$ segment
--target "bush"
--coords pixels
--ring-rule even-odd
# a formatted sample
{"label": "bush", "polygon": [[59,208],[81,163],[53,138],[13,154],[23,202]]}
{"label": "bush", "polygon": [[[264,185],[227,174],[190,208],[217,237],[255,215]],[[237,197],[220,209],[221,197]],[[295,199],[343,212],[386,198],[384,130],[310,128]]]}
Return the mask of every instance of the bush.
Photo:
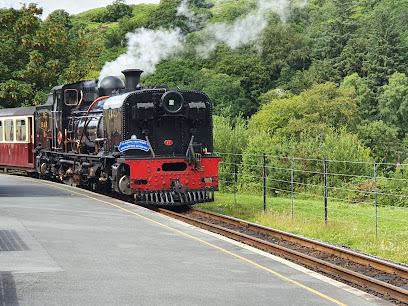
{"label": "bush", "polygon": [[131,6],[125,4],[123,0],[114,0],[112,4],[107,6],[106,10],[99,12],[95,13],[94,16],[91,17],[91,21],[96,22],[102,23],[111,22],[115,22],[124,17],[129,16],[127,17],[132,17],[133,15],[133,10]]}
{"label": "bush", "polygon": [[[280,190],[290,190],[291,171],[292,163],[292,158],[295,154],[296,143],[291,139],[286,138],[270,137],[265,131],[251,136],[243,156],[243,164],[240,169],[239,182],[243,189],[248,190],[259,190],[263,188],[263,154],[265,154],[266,162],[266,167],[267,185],[269,192],[273,194]],[[301,165],[297,163],[293,165],[295,169],[299,170]]]}
{"label": "bush", "polygon": [[377,200],[377,204],[383,206],[397,206],[404,207],[408,206],[408,188],[407,184],[408,178],[408,171],[407,164],[396,168],[392,173],[391,172],[386,180],[380,173],[380,177],[377,181],[377,190],[380,194],[378,196]]}
{"label": "bush", "polygon": [[246,122],[243,118],[238,116],[237,117],[221,116],[213,116],[214,134],[214,151],[220,153],[223,158],[223,163],[220,164],[219,168],[220,184],[221,188],[228,188],[228,186],[233,186],[235,179],[236,179],[234,174],[237,169],[234,164],[240,164],[242,161],[242,153],[247,145],[248,139],[248,135],[246,126]]}
{"label": "bush", "polygon": [[[313,193],[323,195],[324,165],[324,158],[328,159],[328,182],[331,187],[340,187],[355,175],[366,176],[372,175],[372,166],[368,163],[363,162],[370,162],[369,151],[359,143],[357,135],[351,134],[344,130],[336,131],[331,129],[325,137],[313,137],[307,132],[303,133],[299,139],[284,137],[271,137],[265,132],[257,134],[250,138],[243,156],[243,165],[240,171],[240,184],[246,189],[259,189],[263,187],[263,154],[266,154],[266,164],[267,186],[272,194],[278,192],[290,192],[291,173],[293,168],[295,190],[305,192],[313,188]],[[352,163],[343,161],[358,161],[364,163]],[[343,175],[330,175],[330,173],[335,173]]]}

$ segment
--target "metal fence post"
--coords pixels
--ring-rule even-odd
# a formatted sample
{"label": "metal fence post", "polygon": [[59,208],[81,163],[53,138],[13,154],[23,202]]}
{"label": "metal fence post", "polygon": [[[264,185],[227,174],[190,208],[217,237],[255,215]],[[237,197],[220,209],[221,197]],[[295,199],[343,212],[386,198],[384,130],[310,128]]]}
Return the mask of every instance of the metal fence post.
{"label": "metal fence post", "polygon": [[328,198],[327,181],[327,160],[325,157],[324,162],[324,200],[325,218],[325,223],[327,227],[328,217],[328,209],[327,204]]}
{"label": "metal fence post", "polygon": [[375,202],[375,223],[376,235],[376,239],[378,236],[378,208],[377,195],[378,197],[377,190],[377,164],[374,160],[374,184]]}
{"label": "metal fence post", "polygon": [[237,178],[236,173],[236,164],[235,153],[233,153],[233,162],[234,179],[233,177],[234,183],[234,199],[235,207],[237,203],[236,196],[236,182]]}
{"label": "metal fence post", "polygon": [[264,205],[264,213],[266,210],[266,156],[264,152],[263,155],[263,189]]}
{"label": "metal fence post", "polygon": [[291,197],[292,219],[294,218],[294,160],[292,156],[291,161]]}

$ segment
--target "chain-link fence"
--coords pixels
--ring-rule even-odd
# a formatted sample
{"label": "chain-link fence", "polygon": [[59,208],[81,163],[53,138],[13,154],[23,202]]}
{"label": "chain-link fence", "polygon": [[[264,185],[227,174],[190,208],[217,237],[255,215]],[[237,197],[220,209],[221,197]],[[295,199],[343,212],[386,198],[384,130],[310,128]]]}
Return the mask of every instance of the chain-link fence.
{"label": "chain-link fence", "polygon": [[[317,219],[324,220],[325,224],[336,223],[358,224],[359,228],[362,226],[377,236],[379,231],[384,234],[406,234],[408,229],[408,165],[370,162],[340,161],[323,159],[313,159],[273,156],[264,154],[258,155],[223,153],[216,153],[223,157],[219,173],[221,191],[234,193],[236,202],[237,195],[244,194],[258,195],[261,203],[251,203],[260,209],[284,212],[293,216],[304,216],[309,220]],[[276,198],[288,200],[283,204],[276,205]]]}

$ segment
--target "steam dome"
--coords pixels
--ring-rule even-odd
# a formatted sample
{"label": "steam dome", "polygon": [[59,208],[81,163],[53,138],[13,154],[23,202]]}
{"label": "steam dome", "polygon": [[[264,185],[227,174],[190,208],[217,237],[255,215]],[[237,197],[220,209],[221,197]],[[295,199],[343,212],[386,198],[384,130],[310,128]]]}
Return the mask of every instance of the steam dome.
{"label": "steam dome", "polygon": [[104,78],[99,82],[99,93],[100,95],[104,95],[111,96],[113,91],[117,91],[125,88],[125,84],[124,83],[120,78],[113,76],[109,76]]}

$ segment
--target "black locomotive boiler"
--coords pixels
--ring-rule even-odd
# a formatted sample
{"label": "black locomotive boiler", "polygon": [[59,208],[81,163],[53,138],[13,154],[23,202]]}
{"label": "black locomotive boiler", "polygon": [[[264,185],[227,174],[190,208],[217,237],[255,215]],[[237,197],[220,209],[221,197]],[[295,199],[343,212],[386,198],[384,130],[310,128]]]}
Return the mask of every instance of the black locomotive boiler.
{"label": "black locomotive boiler", "polygon": [[[29,108],[34,111],[31,130],[35,131],[35,137],[32,137],[33,156],[32,170],[29,162],[24,168],[38,173],[41,177],[57,179],[71,185],[86,186],[95,190],[112,190],[120,194],[133,197],[136,203],[158,205],[190,205],[200,202],[213,201],[214,191],[218,189],[218,164],[222,158],[213,155],[212,106],[210,98],[202,92],[185,90],[171,90],[165,87],[143,87],[140,83],[141,70],[136,69],[123,70],[125,84],[120,78],[109,76],[99,81],[85,81],[54,87],[47,101],[44,105]],[[6,113],[12,117],[13,111]]]}

